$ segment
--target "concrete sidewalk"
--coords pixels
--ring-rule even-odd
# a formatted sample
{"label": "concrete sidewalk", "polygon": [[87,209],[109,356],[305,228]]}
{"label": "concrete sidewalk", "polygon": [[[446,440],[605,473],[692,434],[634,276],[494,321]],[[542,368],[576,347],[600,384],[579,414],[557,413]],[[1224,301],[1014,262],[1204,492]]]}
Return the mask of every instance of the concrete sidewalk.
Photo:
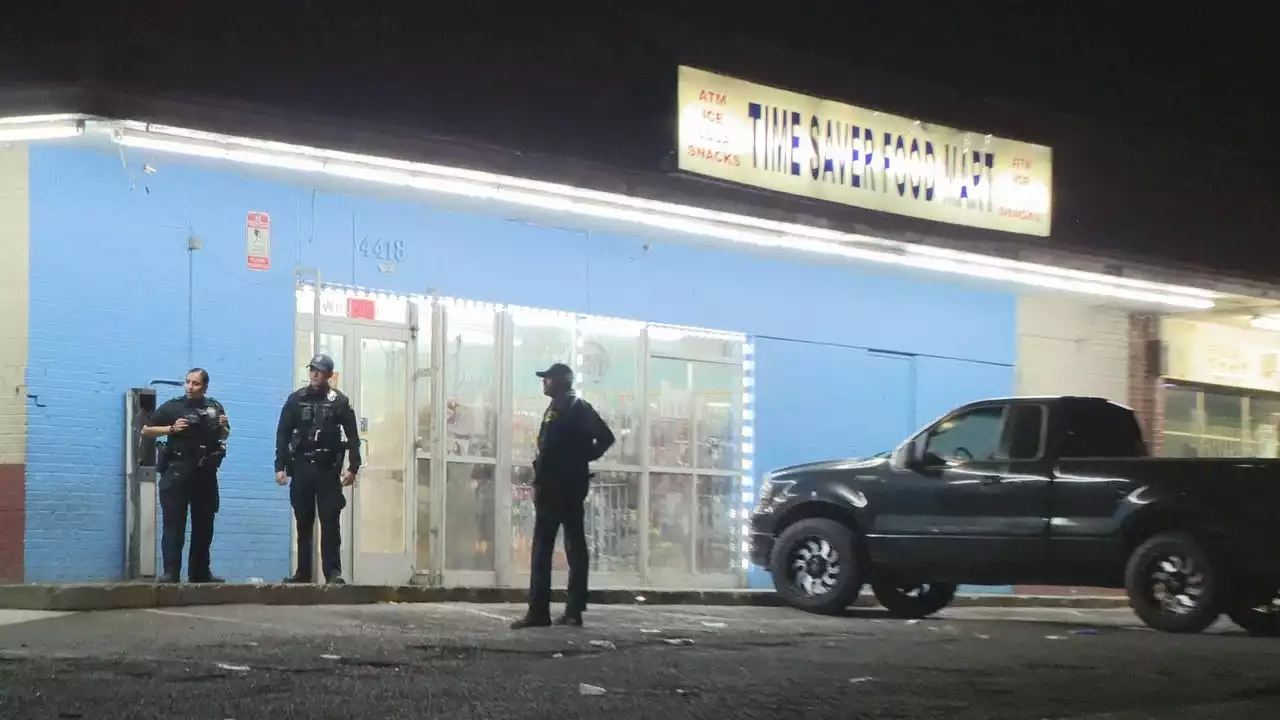
{"label": "concrete sidewalk", "polygon": [[[261,584],[196,585],[188,584],[159,585],[150,583],[85,583],[81,584],[44,584],[0,585],[0,609],[52,611],[83,611],[236,604],[275,605],[359,605],[381,603],[522,603],[527,598],[524,588],[439,588],[420,586],[340,586]],[[780,606],[784,604],[771,590],[634,590],[593,590],[590,602],[599,605],[627,605]],[[957,596],[954,607],[1028,607],[1123,608],[1128,606],[1124,597],[1094,596],[984,595]],[[874,598],[865,593],[856,605],[875,606]],[[564,591],[556,591],[555,602],[564,602]]]}

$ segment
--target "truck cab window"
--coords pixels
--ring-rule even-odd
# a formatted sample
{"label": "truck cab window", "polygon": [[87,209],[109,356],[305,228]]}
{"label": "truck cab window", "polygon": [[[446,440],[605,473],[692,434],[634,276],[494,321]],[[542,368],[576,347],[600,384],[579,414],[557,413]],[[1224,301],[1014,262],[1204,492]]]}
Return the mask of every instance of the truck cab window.
{"label": "truck cab window", "polygon": [[991,460],[999,450],[1004,407],[982,407],[947,418],[930,430],[926,450],[951,461]]}
{"label": "truck cab window", "polygon": [[1064,415],[1066,425],[1058,456],[1065,459],[1076,458],[1112,458],[1143,457],[1147,455],[1147,447],[1132,412],[1111,403],[1072,406]]}

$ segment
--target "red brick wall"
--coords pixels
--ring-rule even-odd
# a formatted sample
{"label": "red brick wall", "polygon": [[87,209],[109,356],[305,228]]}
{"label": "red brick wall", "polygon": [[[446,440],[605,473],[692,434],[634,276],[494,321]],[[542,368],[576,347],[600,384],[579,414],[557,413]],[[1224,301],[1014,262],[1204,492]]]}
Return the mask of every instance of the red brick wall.
{"label": "red brick wall", "polygon": [[1160,359],[1151,357],[1152,343],[1159,343],[1160,318],[1153,315],[1132,315],[1130,327],[1130,405],[1135,411],[1150,446],[1151,455],[1159,455],[1162,441],[1161,434],[1163,426],[1163,394],[1161,390]]}
{"label": "red brick wall", "polygon": [[0,583],[7,582],[19,583],[23,581],[23,573],[25,526],[25,466],[13,464],[0,465]]}

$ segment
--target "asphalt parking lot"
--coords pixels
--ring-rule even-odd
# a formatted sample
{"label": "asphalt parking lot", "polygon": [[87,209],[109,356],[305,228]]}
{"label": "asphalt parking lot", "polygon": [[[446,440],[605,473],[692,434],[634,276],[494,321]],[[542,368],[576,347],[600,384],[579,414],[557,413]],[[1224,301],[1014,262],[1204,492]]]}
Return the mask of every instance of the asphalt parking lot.
{"label": "asphalt parking lot", "polygon": [[591,609],[585,629],[554,628],[515,632],[506,627],[522,610],[514,605],[386,604],[325,607],[229,606],[59,614],[0,611],[0,718],[345,718],[358,717],[525,718],[986,718],[1249,718],[1280,717],[1280,641],[1246,637],[1227,624],[1200,636],[1172,636],[1141,629],[1126,610],[966,608],[918,622],[894,620],[869,609],[833,619],[780,608],[602,606]]}

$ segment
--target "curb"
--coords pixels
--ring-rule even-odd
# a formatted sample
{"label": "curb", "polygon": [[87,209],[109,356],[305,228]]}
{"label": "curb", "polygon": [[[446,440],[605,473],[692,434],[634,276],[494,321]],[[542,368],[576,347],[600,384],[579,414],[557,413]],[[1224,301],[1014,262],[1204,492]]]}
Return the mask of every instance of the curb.
{"label": "curb", "polygon": [[[442,588],[419,586],[387,586],[261,585],[235,584],[215,585],[118,583],[112,584],[54,585],[0,585],[0,609],[51,611],[87,611],[240,604],[300,606],[319,605],[358,605],[384,603],[430,603],[453,602],[482,604],[523,603],[528,598],[524,588]],[[679,605],[785,607],[785,603],[771,591],[735,590],[720,591],[598,590],[590,593],[591,604],[672,606]],[[1124,597],[1072,596],[965,595],[956,597],[953,607],[1058,608],[1096,609],[1128,607]],[[875,599],[865,594],[854,604],[859,607],[876,607]],[[553,601],[564,602],[565,592],[555,591]]]}

